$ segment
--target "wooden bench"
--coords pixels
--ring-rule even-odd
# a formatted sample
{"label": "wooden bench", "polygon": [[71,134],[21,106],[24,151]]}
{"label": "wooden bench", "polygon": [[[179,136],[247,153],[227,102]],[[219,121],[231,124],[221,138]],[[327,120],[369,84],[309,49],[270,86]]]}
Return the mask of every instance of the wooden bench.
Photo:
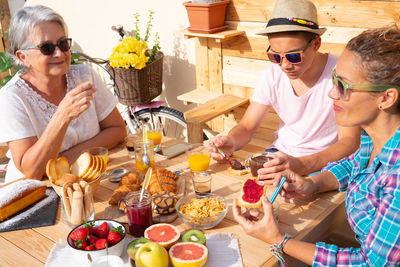
{"label": "wooden bench", "polygon": [[[225,21],[229,29],[220,33],[208,34],[192,33],[186,30],[182,32],[185,38],[195,38],[196,64],[196,90],[177,97],[183,101],[200,104],[195,109],[185,112],[185,118],[189,121],[188,128],[189,142],[202,141],[201,136],[198,132],[205,123],[213,130],[217,132],[226,132],[237,124],[243,115],[249,102],[239,100],[230,102],[231,98],[224,98],[220,95],[229,95],[249,99],[263,69],[270,64],[267,58],[265,51],[269,44],[267,37],[255,34],[262,30],[265,26],[276,0],[256,0],[252,1],[232,0],[227,9]],[[400,20],[400,1],[367,1],[329,0],[312,0],[318,9],[319,21],[320,25],[328,29],[322,36],[323,42],[320,51],[340,55],[349,40],[367,28],[380,27]],[[279,118],[274,112],[270,112],[251,142],[264,143],[264,147],[274,140],[274,131],[279,127]],[[218,108],[211,103],[218,104]],[[212,105],[216,109],[209,109]]]}

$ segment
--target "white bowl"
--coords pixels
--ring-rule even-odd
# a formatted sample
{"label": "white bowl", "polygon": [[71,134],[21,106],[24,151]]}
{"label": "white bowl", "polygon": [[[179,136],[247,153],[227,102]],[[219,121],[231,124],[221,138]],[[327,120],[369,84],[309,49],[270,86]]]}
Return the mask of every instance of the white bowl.
{"label": "white bowl", "polygon": [[[94,260],[102,256],[107,255],[107,252],[105,248],[104,249],[88,251],[75,248],[72,246],[73,242],[70,238],[71,233],[77,229],[83,227],[83,223],[73,229],[67,236],[67,242],[72,253],[74,257],[81,262],[85,262],[90,265],[88,258],[88,253],[93,260]],[[109,247],[108,248],[108,255],[112,255],[119,256],[123,253],[124,245],[126,234],[126,230],[123,224],[113,220],[94,220],[94,228],[96,228],[104,222],[107,222],[109,229],[112,227],[118,228],[116,227],[122,226],[124,232],[121,240],[117,243]]]}

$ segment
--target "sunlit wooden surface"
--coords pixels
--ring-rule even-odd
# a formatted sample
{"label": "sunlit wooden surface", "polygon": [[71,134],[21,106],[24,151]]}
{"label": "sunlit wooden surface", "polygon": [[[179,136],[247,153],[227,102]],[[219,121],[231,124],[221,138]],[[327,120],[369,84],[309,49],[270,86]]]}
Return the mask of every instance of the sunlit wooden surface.
{"label": "sunlit wooden surface", "polygon": [[[280,199],[279,221],[282,230],[292,235],[296,238],[315,242],[323,237],[327,231],[344,220],[344,193],[331,192],[321,195],[312,202],[305,205],[299,205],[282,203]],[[64,241],[71,228],[65,224],[61,212],[61,208],[59,208],[55,226],[51,226],[0,233],[0,266],[22,266],[27,264],[31,266],[43,266],[53,245],[60,239]],[[230,208],[227,217],[216,227],[205,232],[233,232],[239,240],[240,249],[244,266],[279,266],[276,260],[269,251],[269,245],[245,234],[240,226],[233,219]],[[230,204],[237,197],[243,177],[231,176],[226,170],[229,164],[219,164],[211,161],[210,170],[213,177],[212,184],[213,193],[226,197]],[[95,202],[96,218],[104,218],[105,210],[109,208],[108,199],[117,185],[104,178],[94,197]],[[134,160],[130,159],[125,149],[122,145],[110,151],[110,159],[108,170],[123,167],[134,170]],[[187,167],[186,155],[182,155],[169,160],[156,156],[157,166],[172,170],[183,169]],[[187,170],[182,175],[180,179],[185,179],[185,194],[193,193],[190,174]],[[250,152],[259,150],[259,147],[247,147],[247,150],[237,151],[234,156],[238,159],[242,160],[248,156]],[[173,222],[181,231],[189,228],[178,219]],[[162,144],[169,145],[172,141]]]}

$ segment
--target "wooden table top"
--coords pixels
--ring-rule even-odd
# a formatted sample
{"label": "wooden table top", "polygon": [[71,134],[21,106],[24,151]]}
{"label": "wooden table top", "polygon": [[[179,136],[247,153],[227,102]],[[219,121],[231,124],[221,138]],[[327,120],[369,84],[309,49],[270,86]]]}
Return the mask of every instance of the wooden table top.
{"label": "wooden table top", "polygon": [[[334,226],[344,220],[344,192],[330,192],[319,195],[317,199],[309,203],[300,205],[285,203],[278,197],[276,201],[280,202],[279,215],[279,222],[281,230],[293,236],[297,239],[314,242],[319,240]],[[64,241],[71,228],[64,222],[60,206],[55,225],[29,229],[0,233],[0,266],[21,266],[25,264],[32,266],[43,266],[54,244],[60,240]],[[269,251],[269,244],[245,234],[240,225],[235,222],[230,208],[224,220],[215,228],[205,231],[206,233],[217,232],[231,232],[238,238],[242,258],[244,266],[279,266],[277,260]],[[210,172],[212,176],[212,192],[227,198],[229,205],[238,195],[242,181],[245,176],[231,176],[226,170],[229,164],[219,164],[212,161],[210,165]],[[101,219],[108,216],[106,211],[110,208],[108,201],[113,191],[119,185],[104,179],[94,196],[96,219]],[[107,170],[123,167],[135,170],[134,160],[129,158],[124,146],[120,145],[109,152],[110,161]],[[183,169],[188,166],[185,154],[171,159],[166,159],[156,155],[156,167],[172,170]],[[191,173],[187,171],[182,174],[181,179],[185,179],[185,194],[194,193],[190,177]],[[189,229],[178,217],[173,223],[182,231]],[[237,159],[244,159],[249,154],[239,151],[234,154]]]}

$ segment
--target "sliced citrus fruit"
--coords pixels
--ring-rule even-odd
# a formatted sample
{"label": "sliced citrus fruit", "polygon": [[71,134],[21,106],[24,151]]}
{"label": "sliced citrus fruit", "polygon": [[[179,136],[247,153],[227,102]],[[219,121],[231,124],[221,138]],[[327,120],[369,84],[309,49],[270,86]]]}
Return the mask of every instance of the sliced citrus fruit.
{"label": "sliced citrus fruit", "polygon": [[174,226],[170,224],[162,223],[158,224],[155,224],[150,226],[146,229],[144,233],[144,237],[149,239],[150,241],[159,243],[161,245],[166,248],[168,248],[177,242],[180,237],[180,233],[178,229]]}
{"label": "sliced citrus fruit", "polygon": [[199,267],[204,266],[207,260],[208,256],[208,251],[207,247],[201,244],[193,242],[181,242],[183,243],[178,243],[174,245],[169,249],[169,253],[172,263],[174,267]]}

